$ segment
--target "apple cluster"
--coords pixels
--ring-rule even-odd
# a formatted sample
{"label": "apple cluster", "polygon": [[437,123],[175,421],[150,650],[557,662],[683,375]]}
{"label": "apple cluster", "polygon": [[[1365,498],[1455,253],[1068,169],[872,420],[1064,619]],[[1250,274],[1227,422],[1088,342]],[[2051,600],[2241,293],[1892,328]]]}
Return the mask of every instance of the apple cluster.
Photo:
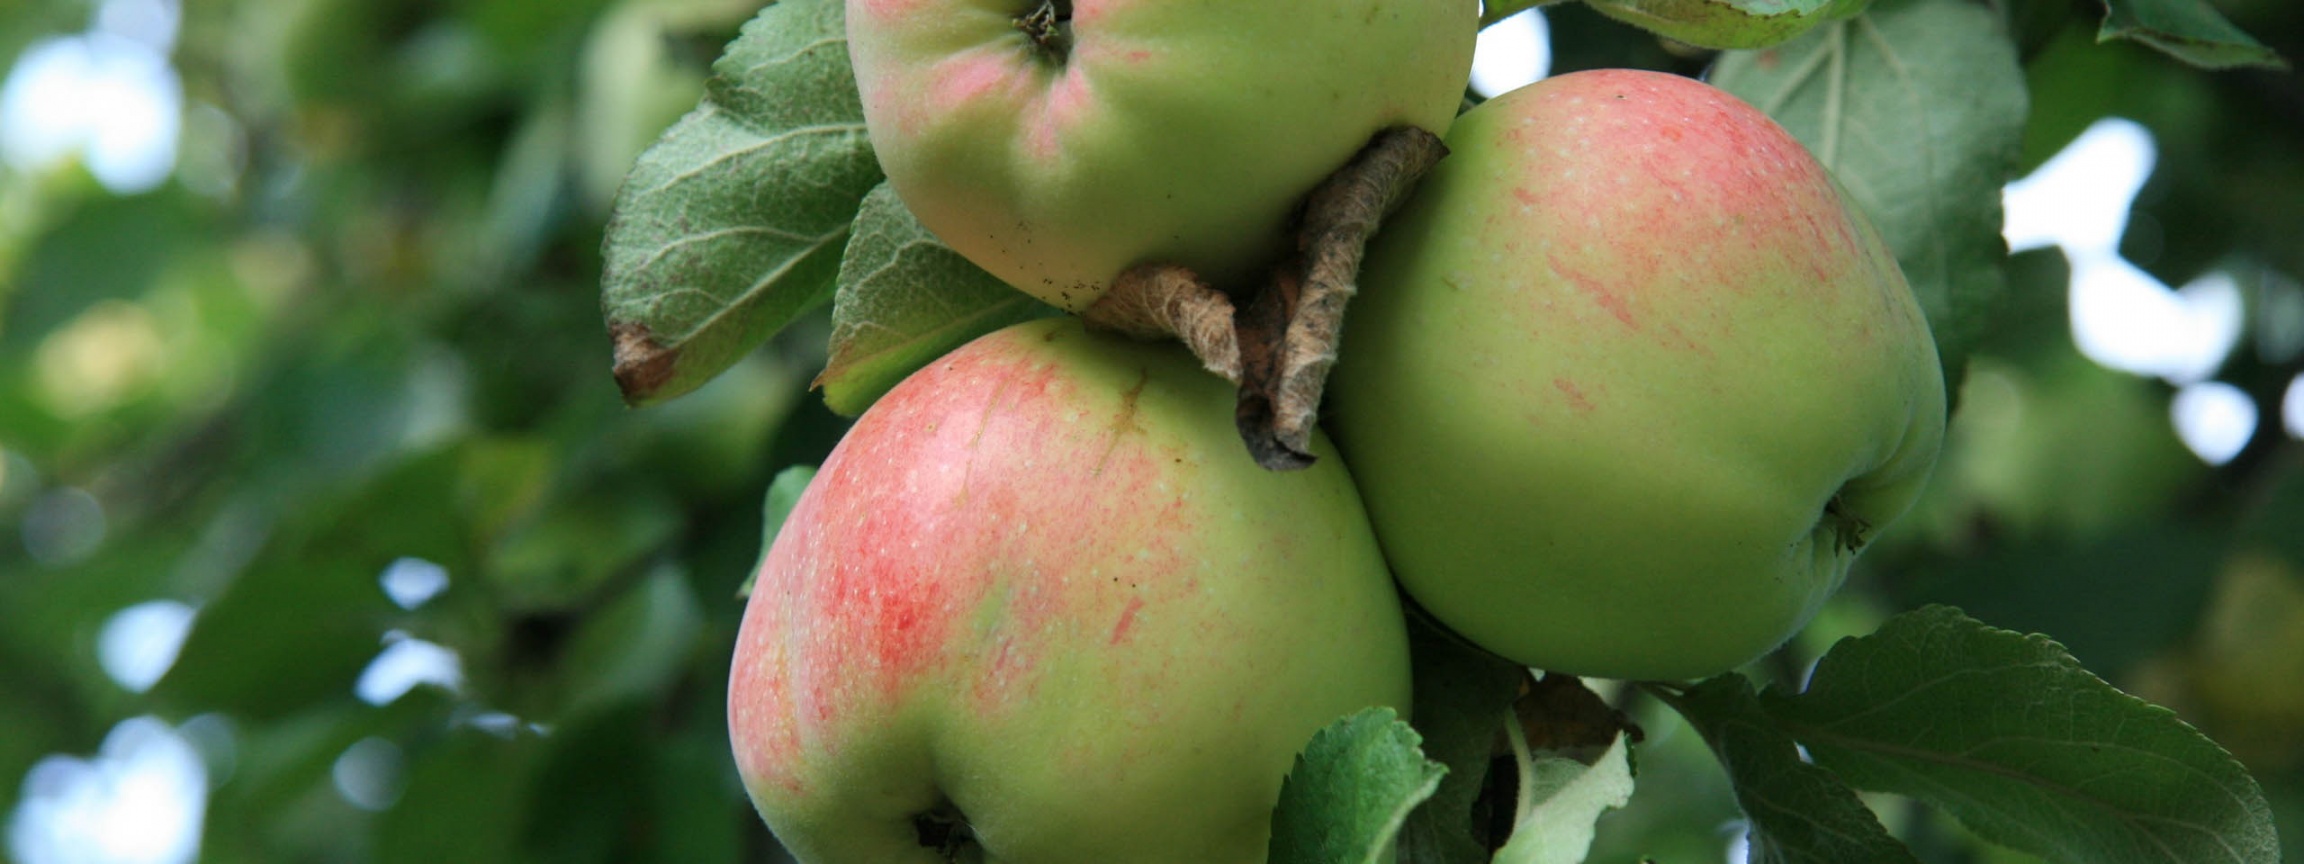
{"label": "apple cluster", "polygon": [[741,777],[770,828],[804,862],[1262,862],[1274,803],[1293,756],[1320,726],[1367,705],[1408,710],[1409,660],[1401,594],[1471,642],[1522,665],[1575,675],[1673,681],[1724,672],[1774,649],[1813,616],[1875,534],[1909,507],[1936,461],[1945,423],[1945,390],[1928,324],[1880,238],[1811,154],[1758,110],[1691,78],[1611,69],[1551,78],[1459,113],[1479,10],[1476,0],[847,0],[847,28],[871,139],[895,191],[938,238],[1019,289],[1078,312],[1127,267],[1177,263],[1229,287],[1288,254],[1287,226],[1302,197],[1381,129],[1408,123],[1445,136],[1450,154],[1370,245],[1341,346],[1314,465],[1292,473],[1259,470],[1234,437],[1232,389],[1179,348],[1095,332],[1073,317],[1038,321],[989,334],[916,372],[867,411],[824,463],[763,557],[731,672],[729,719]]}

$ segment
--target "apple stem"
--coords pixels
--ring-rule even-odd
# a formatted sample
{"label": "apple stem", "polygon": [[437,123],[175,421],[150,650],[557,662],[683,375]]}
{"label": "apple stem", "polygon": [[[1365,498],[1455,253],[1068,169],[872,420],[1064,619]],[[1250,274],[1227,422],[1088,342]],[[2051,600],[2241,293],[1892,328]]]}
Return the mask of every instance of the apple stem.
{"label": "apple stem", "polygon": [[1070,26],[1072,11],[1070,0],[1043,0],[1015,21],[1015,26],[1029,37],[1042,54],[1059,63],[1069,55],[1071,38]]}
{"label": "apple stem", "polygon": [[959,862],[974,842],[973,833],[964,817],[947,802],[932,810],[913,816],[913,826],[920,846],[936,850],[939,857],[946,862]]}
{"label": "apple stem", "polygon": [[1199,358],[1207,370],[1237,385],[1241,380],[1240,354],[1233,302],[1227,295],[1203,282],[1192,270],[1178,265],[1154,264],[1134,267],[1118,276],[1104,296],[1080,314],[1087,325],[1145,340],[1177,337]]}
{"label": "apple stem", "polygon": [[1311,465],[1310,442],[1328,373],[1336,359],[1345,309],[1357,289],[1357,278],[1367,245],[1385,217],[1407,199],[1419,180],[1448,153],[1439,137],[1416,127],[1402,126],[1381,130],[1350,162],[1329,177],[1306,198],[1298,236],[1298,256],[1278,273],[1240,319],[1241,389],[1236,419],[1245,443],[1263,468],[1290,471]]}
{"label": "apple stem", "polygon": [[[1273,272],[1271,281],[1243,307],[1180,264],[1146,264],[1123,272],[1098,301],[1080,314],[1089,326],[1144,339],[1178,338],[1215,374],[1240,386],[1235,423],[1254,461],[1270,471],[1295,470],[1313,465],[1310,444],[1328,373],[1335,363],[1345,309],[1354,294],[1366,247],[1384,217],[1406,200],[1420,179],[1448,152],[1437,135],[1402,125],[1381,131],[1347,164],[1331,175],[1305,199],[1297,235],[1297,254]],[[1045,16],[1045,4],[1018,24]]]}
{"label": "apple stem", "polygon": [[1861,550],[1871,539],[1872,527],[1869,521],[1847,513],[1843,495],[1835,494],[1825,505],[1825,517],[1831,524],[1835,539],[1836,552],[1851,555]]}

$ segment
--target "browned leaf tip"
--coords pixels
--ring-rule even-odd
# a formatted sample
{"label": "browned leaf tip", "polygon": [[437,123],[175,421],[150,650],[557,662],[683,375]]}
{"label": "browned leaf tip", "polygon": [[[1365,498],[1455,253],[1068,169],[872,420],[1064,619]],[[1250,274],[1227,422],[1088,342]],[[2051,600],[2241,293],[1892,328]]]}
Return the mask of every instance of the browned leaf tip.
{"label": "browned leaf tip", "polygon": [[673,378],[679,351],[661,346],[646,325],[629,322],[614,322],[609,326],[613,342],[613,374],[627,405],[638,406],[651,401]]}
{"label": "browned leaf tip", "polygon": [[1184,343],[1209,371],[1237,384],[1240,379],[1240,357],[1231,298],[1202,281],[1191,269],[1176,265],[1156,264],[1135,267],[1121,274],[1101,298],[1080,314],[1088,326],[1147,340],[1175,338]]}

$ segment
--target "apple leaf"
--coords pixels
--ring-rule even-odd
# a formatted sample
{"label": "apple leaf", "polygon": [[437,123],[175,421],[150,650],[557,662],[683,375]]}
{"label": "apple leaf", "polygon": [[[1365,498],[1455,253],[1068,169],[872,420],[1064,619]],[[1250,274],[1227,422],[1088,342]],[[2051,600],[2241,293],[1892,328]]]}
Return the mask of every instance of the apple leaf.
{"label": "apple leaf", "polygon": [[1702,736],[1726,769],[1738,804],[1749,821],[1750,860],[1756,864],[1854,864],[1918,864],[1911,852],[1888,834],[1851,788],[1830,772],[1801,759],[1792,737],[1764,710],[1748,679],[1731,672],[1678,691],[1657,684],[1651,690],[1682,714]]}
{"label": "apple leaf", "polygon": [[910,373],[974,338],[1025,321],[1060,314],[1059,310],[1010,287],[937,240],[907,209],[885,182],[865,196],[840,267],[827,366],[816,380],[832,410],[847,416],[857,416]]}
{"label": "apple leaf", "polygon": [[540,509],[533,519],[506,533],[488,552],[481,575],[502,607],[532,613],[558,612],[584,607],[604,588],[639,567],[650,556],[676,538],[683,527],[678,501],[659,487],[621,486],[576,490],[559,497]]}
{"label": "apple leaf", "polygon": [[1495,855],[1497,864],[1577,864],[1585,859],[1595,836],[1595,821],[1607,810],[1625,806],[1634,789],[1630,746],[1645,737],[1623,712],[1608,704],[1576,677],[1551,672],[1540,679],[1528,679],[1525,693],[1513,704],[1515,722],[1506,728],[1518,779],[1510,839]]}
{"label": "apple leaf", "polygon": [[379,576],[398,558],[420,558],[460,577],[475,570],[466,513],[442,503],[457,501],[466,448],[453,445],[407,456],[336,500],[317,500],[284,517],[244,571],[200,611],[176,658],[151,694],[154,701],[187,715],[204,709],[229,710],[237,717],[268,721],[347,694],[347,686],[377,654],[377,639],[398,610],[378,585]]}
{"label": "apple leaf", "polygon": [[1986,5],[1960,0],[1878,0],[1863,16],[1822,25],[1801,39],[1773,49],[1725,53],[1710,80],[1770,114],[1817,155],[1884,236],[1929,318],[1949,382],[1957,383],[1969,352],[1981,337],[2005,287],[2006,244],[2001,232],[2001,190],[2018,165],[2027,94],[2015,51],[1999,15]]}
{"label": "apple leaf", "polygon": [[1596,763],[1589,765],[1575,759],[1560,757],[1531,757],[1523,768],[1522,790],[1526,795],[1510,839],[1493,859],[1497,864],[1577,864],[1585,860],[1595,835],[1595,821],[1607,810],[1623,807],[1630,799],[1634,786],[1629,735],[1620,733]]}
{"label": "apple leaf", "polygon": [[1819,763],[1861,788],[1905,795],[1946,809],[1984,838],[2058,862],[2277,862],[2281,856],[2269,808],[2257,784],[2236,760],[2168,710],[2123,693],[2086,670],[2054,640],[1989,627],[1949,607],[1935,606],[1898,616],[1870,636],[1843,640],[1820,661],[1805,692],[1794,695],[1771,687],[1762,703]]}
{"label": "apple leaf", "polygon": [[[2281,463],[2263,484],[2256,509],[2243,520],[2238,529],[2245,542],[2283,559],[2293,566],[2304,567],[2304,532],[2296,531],[2294,526],[2304,525],[2304,461],[2292,460]],[[2288,302],[2297,303],[2292,320],[2304,321],[2304,292],[2289,295]]]}
{"label": "apple leaf", "polygon": [[796,465],[785,468],[774,477],[766,494],[763,510],[763,531],[758,557],[752,570],[738,590],[737,597],[750,597],[760,568],[764,563],[776,537],[803,493],[818,470],[813,466]]}
{"label": "apple leaf", "polygon": [[2278,53],[2266,47],[2235,26],[2205,0],[2102,0],[2106,14],[2097,36],[2099,43],[2122,38],[2142,43],[2198,67],[2217,69],[2250,66],[2284,69],[2288,66]]}
{"label": "apple leaf", "polygon": [[830,299],[844,241],[861,199],[882,177],[869,143],[846,48],[840,0],[786,0],[764,8],[717,62],[703,102],[643,154],[619,194],[606,234],[603,308],[615,346],[615,375],[628,403],[646,404],[681,395],[703,384],[800,314]]}
{"label": "apple leaf", "polygon": [[524,738],[508,741],[467,727],[450,730],[415,753],[407,765],[402,793],[396,804],[379,814],[373,858],[382,864],[428,864],[445,861],[500,861],[521,859],[519,829],[528,816],[540,766],[552,746],[561,746],[556,739]]}
{"label": "apple leaf", "polygon": [[1553,4],[1560,0],[1485,0],[1482,5],[1482,14],[1479,25],[1484,28],[1525,11]]}
{"label": "apple leaf", "polygon": [[1408,616],[1414,692],[1412,725],[1422,736],[1424,752],[1449,769],[1431,798],[1412,812],[1400,835],[1400,857],[1403,864],[1485,864],[1501,837],[1489,838],[1488,807],[1510,806],[1510,802],[1483,801],[1481,797],[1494,754],[1498,732],[1502,730],[1527,671],[1444,632],[1413,608]]}
{"label": "apple leaf", "polygon": [[1394,840],[1411,810],[1434,794],[1448,768],[1425,758],[1419,747],[1422,738],[1389,707],[1367,708],[1335,722],[1315,734],[1284,782],[1274,820],[1268,858],[1272,864],[1370,864],[1388,859]]}
{"label": "apple leaf", "polygon": [[557,716],[570,717],[618,704],[659,698],[677,679],[705,631],[703,611],[679,567],[661,563],[639,582],[621,589],[612,601],[583,618],[563,650],[559,676],[568,689]]}
{"label": "apple leaf", "polygon": [[1862,2],[1836,2],[1832,0],[1588,0],[1588,5],[1606,16],[1680,42],[1715,49],[1768,47],[1796,37],[1830,18],[1846,17],[1862,7]]}

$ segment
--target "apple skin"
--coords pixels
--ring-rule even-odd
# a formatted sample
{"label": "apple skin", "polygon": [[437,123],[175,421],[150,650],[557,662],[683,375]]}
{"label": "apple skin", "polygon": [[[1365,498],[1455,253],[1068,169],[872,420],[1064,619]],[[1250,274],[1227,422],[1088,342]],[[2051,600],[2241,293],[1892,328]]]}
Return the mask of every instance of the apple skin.
{"label": "apple skin", "polygon": [[1365,706],[1409,706],[1408,640],[1399,600],[1348,475],[1337,458],[1293,474],[1263,472],[1244,455],[1233,432],[1233,392],[1174,344],[1148,345],[1084,331],[1076,318],[1022,324],[978,339],[913,375],[872,406],[836,448],[794,508],[764,560],[742,624],[730,682],[729,721],[738,767],[757,809],[800,862],[943,862],[915,825],[923,813],[958,811],[988,862],[1262,862],[1274,806],[1294,756],[1319,728]]}
{"label": "apple skin", "polygon": [[1408,123],[1442,135],[1462,104],[1480,14],[1477,0],[1071,0],[1071,49],[1063,61],[1051,60],[1016,23],[1043,0],[848,0],[846,27],[869,134],[890,183],[923,225],[968,259],[1028,294],[1074,312],[1093,304],[1117,274],[1140,263],[1183,264],[1220,287],[1255,283],[1292,246],[1284,231],[1301,198],[1384,128]]}
{"label": "apple skin", "polygon": [[1781,645],[1840,585],[1862,543],[1909,508],[1936,463],[1945,425],[1945,388],[1928,325],[1890,252],[1802,145],[1756,109],[1704,83],[1665,74],[1608,69],[1550,78],[1483,104],[1457,120],[1446,158],[1371,246],[1331,384],[1330,429],[1353,472],[1402,587],[1441,622],[1492,652],[1544,670],[1618,679],[1686,679],[1729,670]]}

